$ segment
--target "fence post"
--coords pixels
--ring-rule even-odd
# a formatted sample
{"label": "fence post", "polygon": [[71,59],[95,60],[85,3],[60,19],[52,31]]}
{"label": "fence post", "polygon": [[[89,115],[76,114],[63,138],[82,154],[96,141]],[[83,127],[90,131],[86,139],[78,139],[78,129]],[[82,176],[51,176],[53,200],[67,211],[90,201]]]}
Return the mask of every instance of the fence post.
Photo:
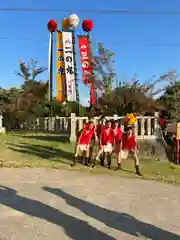
{"label": "fence post", "polygon": [[140,120],[140,133],[141,137],[143,137],[144,139],[145,131],[145,120],[143,115],[142,118]]}
{"label": "fence post", "polygon": [[147,135],[150,136],[152,131],[151,130],[151,118],[147,118]]}
{"label": "fence post", "polygon": [[3,115],[0,115],[0,133],[6,133],[6,130],[4,126],[3,128]]}
{"label": "fence post", "polygon": [[118,115],[116,114],[113,115],[113,120],[118,120]]}
{"label": "fence post", "polygon": [[134,132],[135,136],[138,136],[138,119],[137,119],[135,124],[134,127]]}
{"label": "fence post", "polygon": [[76,140],[76,114],[75,113],[71,113],[71,119],[70,134],[70,142],[75,142]]}
{"label": "fence post", "polygon": [[83,127],[83,119],[79,118],[78,119],[78,128],[80,131]]}
{"label": "fence post", "polygon": [[159,116],[159,112],[155,112],[154,115],[154,134],[156,138],[159,138],[159,132],[158,131],[159,127],[158,122]]}

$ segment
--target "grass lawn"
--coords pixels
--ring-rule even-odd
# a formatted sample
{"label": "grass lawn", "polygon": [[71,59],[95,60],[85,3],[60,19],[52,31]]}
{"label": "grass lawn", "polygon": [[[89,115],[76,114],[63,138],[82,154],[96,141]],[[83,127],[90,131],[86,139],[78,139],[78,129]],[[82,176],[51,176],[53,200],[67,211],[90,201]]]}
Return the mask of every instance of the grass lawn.
{"label": "grass lawn", "polygon": [[[37,134],[35,133],[27,134],[10,133],[6,135],[0,135],[1,144],[0,145],[0,167],[40,167],[61,169],[74,171],[75,170],[79,170],[93,174],[105,174],[117,176],[131,177],[138,178],[134,173],[134,169],[133,162],[131,159],[123,163],[124,171],[113,171],[116,165],[115,159],[113,159],[113,166],[111,170],[98,166],[94,169],[85,168],[83,165],[79,164],[73,169],[69,166],[72,161],[72,154],[75,148],[70,144],[69,144],[66,136],[53,134]],[[145,179],[162,180],[160,181],[175,183],[180,183],[180,166],[173,165],[167,162],[158,162],[151,159],[141,159],[141,170],[144,176],[142,177]]]}

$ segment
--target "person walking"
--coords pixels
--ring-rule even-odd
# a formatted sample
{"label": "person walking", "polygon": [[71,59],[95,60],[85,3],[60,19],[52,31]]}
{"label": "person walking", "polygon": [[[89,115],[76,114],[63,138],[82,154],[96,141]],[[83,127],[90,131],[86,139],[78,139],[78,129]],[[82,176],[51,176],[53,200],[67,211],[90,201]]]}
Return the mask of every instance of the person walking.
{"label": "person walking", "polygon": [[113,127],[114,135],[114,151],[116,155],[117,163],[117,169],[116,169],[117,171],[120,167],[121,161],[121,155],[122,139],[122,134],[123,134],[122,130],[120,126],[120,124],[118,120],[114,121]]}
{"label": "person walking", "polygon": [[[105,117],[102,116],[99,120],[96,131],[97,132],[97,136],[99,144],[99,151],[100,149],[100,139],[101,135],[106,123],[106,121]],[[105,153],[103,152],[100,156],[100,164],[101,166],[105,166]]]}
{"label": "person walking", "polygon": [[113,151],[114,143],[114,132],[112,127],[112,123],[111,121],[107,121],[105,126],[102,131],[100,138],[100,148],[99,152],[98,152],[96,157],[96,161],[99,161],[101,154],[105,154],[106,152],[107,156],[108,167],[110,170],[111,166],[111,155]]}
{"label": "person walking", "polygon": [[135,167],[136,173],[137,175],[142,176],[142,174],[140,172],[139,165],[138,148],[136,140],[136,138],[133,134],[133,126],[130,125],[125,128],[125,132],[122,137],[122,142],[121,153],[120,160],[118,164],[118,168],[121,169],[122,169],[122,159],[127,160],[129,156],[134,160]]}
{"label": "person walking", "polygon": [[90,144],[92,138],[94,138],[95,132],[94,123],[92,122],[87,123],[89,124],[84,125],[84,127],[79,137],[76,142],[76,146],[75,153],[73,158],[74,162],[71,166],[75,166],[77,161],[77,158],[82,152],[85,156],[85,165],[88,166],[89,164],[88,159],[89,161]]}

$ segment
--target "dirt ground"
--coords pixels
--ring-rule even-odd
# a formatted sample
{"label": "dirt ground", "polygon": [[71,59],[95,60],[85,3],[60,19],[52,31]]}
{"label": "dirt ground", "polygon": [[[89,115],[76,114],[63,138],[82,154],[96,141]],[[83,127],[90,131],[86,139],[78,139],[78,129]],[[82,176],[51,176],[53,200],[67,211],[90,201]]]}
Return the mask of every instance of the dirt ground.
{"label": "dirt ground", "polygon": [[65,240],[67,239],[80,240],[100,239],[105,240],[115,239],[120,240],[143,239],[164,240],[180,240],[180,187],[157,182],[103,175],[99,176],[85,173],[68,171],[41,169],[0,169],[0,239],[21,240],[33,240],[37,239],[58,240]]}

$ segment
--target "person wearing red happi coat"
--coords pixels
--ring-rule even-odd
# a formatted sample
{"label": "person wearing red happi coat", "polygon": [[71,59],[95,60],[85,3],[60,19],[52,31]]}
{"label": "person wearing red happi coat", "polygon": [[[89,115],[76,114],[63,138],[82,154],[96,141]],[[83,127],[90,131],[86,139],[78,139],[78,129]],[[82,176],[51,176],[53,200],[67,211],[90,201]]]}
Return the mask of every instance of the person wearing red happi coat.
{"label": "person wearing red happi coat", "polygon": [[[95,135],[94,133],[90,141],[89,148],[89,152],[88,163],[90,164],[92,156],[93,151],[95,144],[96,138],[97,140],[95,125],[95,121],[93,117],[91,115],[89,118],[88,116],[88,121],[87,121],[83,123],[83,129],[80,130],[78,134],[76,142],[77,141],[78,141],[79,138],[84,128],[87,128],[90,122],[94,124],[94,129]],[[82,163],[84,159],[83,158],[82,156]]]}
{"label": "person wearing red happi coat", "polygon": [[83,129],[76,143],[76,149],[75,154],[73,158],[74,158],[74,162],[71,166],[77,165],[76,164],[76,160],[78,156],[79,156],[81,152],[84,152],[85,154],[85,163],[86,167],[88,165],[89,151],[91,139],[94,138],[95,133],[95,129],[94,124],[93,122],[89,122],[88,124],[85,124]]}
{"label": "person wearing red happi coat", "polygon": [[107,120],[106,125],[103,129],[100,137],[100,149],[96,157],[96,160],[99,160],[99,156],[100,157],[102,153],[107,153],[108,166],[109,170],[111,166],[111,155],[113,151],[114,141],[114,134],[112,126],[112,122]]}
{"label": "person wearing red happi coat", "polygon": [[133,134],[133,127],[131,126],[127,126],[125,130],[125,132],[122,136],[122,140],[121,153],[120,162],[118,166],[121,170],[122,166],[121,165],[122,159],[126,159],[130,156],[129,155],[134,159],[136,172],[139,176],[143,176],[142,175],[139,170],[139,164],[138,151],[138,147],[136,142],[136,138]]}
{"label": "person wearing red happi coat", "polygon": [[[104,117],[101,117],[99,121],[99,125],[98,123],[96,131],[97,132],[97,136],[99,143],[99,149],[100,147],[100,138],[103,130],[105,126],[105,122],[106,124],[105,119]],[[105,160],[105,153],[103,152],[100,156],[101,167],[102,166],[106,165],[105,164],[104,162]]]}
{"label": "person wearing red happi coat", "polygon": [[122,130],[119,125],[119,123],[116,119],[116,121],[114,121],[113,132],[114,130],[114,149],[117,159],[117,163],[118,167],[117,169],[119,168],[121,161],[121,153],[122,137]]}
{"label": "person wearing red happi coat", "polygon": [[89,121],[92,122],[94,126],[93,127],[94,134],[93,134],[90,142],[89,151],[88,164],[92,164],[91,163],[93,152],[97,138],[96,128],[95,121],[95,120],[92,116],[91,118],[90,116]]}

